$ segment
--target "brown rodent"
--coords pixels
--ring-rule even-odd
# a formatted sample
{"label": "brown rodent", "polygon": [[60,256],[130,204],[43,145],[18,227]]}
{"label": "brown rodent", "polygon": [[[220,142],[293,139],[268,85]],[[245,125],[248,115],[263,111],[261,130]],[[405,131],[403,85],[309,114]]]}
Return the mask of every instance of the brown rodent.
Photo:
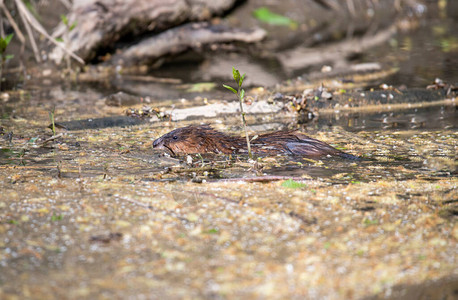
{"label": "brown rodent", "polygon": [[[176,129],[160,137],[153,142],[153,148],[166,149],[174,156],[186,154],[203,153],[221,153],[228,154],[247,153],[246,139],[243,137],[230,136],[215,130],[207,125],[196,126],[196,125],[189,126]],[[338,156],[349,159],[357,160],[360,158],[349,154],[345,153],[321,141],[309,137],[302,133],[292,130],[285,130],[260,135],[251,142],[251,146],[252,152],[256,154],[273,155],[279,154],[303,156],[306,157],[318,157],[330,155],[334,156]]]}

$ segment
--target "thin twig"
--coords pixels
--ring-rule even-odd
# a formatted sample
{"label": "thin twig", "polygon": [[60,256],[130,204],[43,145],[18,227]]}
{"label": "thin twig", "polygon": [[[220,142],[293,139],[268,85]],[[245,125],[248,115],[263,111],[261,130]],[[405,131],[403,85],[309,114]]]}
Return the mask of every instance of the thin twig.
{"label": "thin twig", "polygon": [[[41,62],[41,60],[37,44],[33,35],[33,33],[27,18],[26,15],[29,13],[25,7],[25,6],[22,8],[18,5],[19,14],[23,22],[30,41],[35,58],[37,62]],[[18,3],[18,1],[22,4],[21,0],[17,0],[16,3]]]}
{"label": "thin twig", "polygon": [[15,0],[17,6],[19,10],[23,12],[25,17],[32,27],[44,36],[50,41],[57,46],[61,48],[62,48],[62,50],[73,58],[80,63],[84,65],[85,64],[84,60],[65,47],[65,46],[58,42],[50,36],[42,26],[27,9],[21,0]]}
{"label": "thin twig", "polygon": [[151,82],[164,83],[179,84],[183,83],[181,79],[171,78],[162,78],[150,76],[132,75],[122,75],[122,78],[126,80],[132,80],[144,82]]}
{"label": "thin twig", "polygon": [[350,13],[353,17],[356,16],[356,12],[355,5],[353,1],[354,0],[348,0],[346,1],[348,9]]}
{"label": "thin twig", "polygon": [[5,14],[10,24],[17,35],[22,44],[23,43],[25,43],[25,38],[23,34],[19,28],[17,24],[13,18],[4,4],[4,0],[0,0],[0,6]]}
{"label": "thin twig", "polygon": [[51,141],[61,137],[63,136],[63,133],[59,133],[58,135],[51,136],[51,137],[45,140],[40,144],[43,145]]}

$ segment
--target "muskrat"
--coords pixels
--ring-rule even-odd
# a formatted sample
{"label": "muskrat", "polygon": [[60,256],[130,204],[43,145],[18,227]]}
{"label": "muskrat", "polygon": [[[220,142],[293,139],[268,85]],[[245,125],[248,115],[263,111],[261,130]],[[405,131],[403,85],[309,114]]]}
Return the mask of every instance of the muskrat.
{"label": "muskrat", "polygon": [[[210,152],[228,154],[247,153],[247,146],[245,138],[227,135],[214,129],[207,125],[193,125],[176,129],[160,137],[153,142],[153,148],[166,149],[174,156],[186,154],[205,153]],[[341,151],[321,141],[309,137],[304,134],[294,130],[284,130],[260,135],[251,141],[251,148],[253,153],[264,155],[273,155],[280,154],[301,156],[308,157],[318,157],[330,155],[343,157],[348,159],[359,160],[359,157],[354,156]]]}

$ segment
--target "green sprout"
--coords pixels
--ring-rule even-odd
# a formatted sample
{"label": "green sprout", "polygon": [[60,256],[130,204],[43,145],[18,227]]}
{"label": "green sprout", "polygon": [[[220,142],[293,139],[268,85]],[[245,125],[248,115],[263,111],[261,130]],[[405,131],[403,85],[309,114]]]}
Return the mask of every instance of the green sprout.
{"label": "green sprout", "polygon": [[6,49],[10,43],[12,38],[13,38],[14,34],[10,34],[5,37],[0,37],[0,54],[2,58],[2,60],[6,60],[5,61],[14,57],[14,55],[4,55],[6,50]]}
{"label": "green sprout", "polygon": [[51,221],[53,222],[62,220],[63,218],[63,216],[61,215],[57,215],[53,214],[51,217]]}
{"label": "green sprout", "polygon": [[238,70],[233,67],[232,69],[233,77],[236,82],[238,86],[237,90],[233,88],[230,86],[223,84],[223,86],[232,92],[238,97],[240,105],[242,123],[244,128],[247,143],[247,147],[250,160],[251,159],[253,158],[252,155],[249,136],[248,135],[245,116],[245,113],[243,109],[243,103],[245,94],[245,90],[243,89],[242,88],[242,84],[246,74],[240,75],[240,74],[239,70]]}

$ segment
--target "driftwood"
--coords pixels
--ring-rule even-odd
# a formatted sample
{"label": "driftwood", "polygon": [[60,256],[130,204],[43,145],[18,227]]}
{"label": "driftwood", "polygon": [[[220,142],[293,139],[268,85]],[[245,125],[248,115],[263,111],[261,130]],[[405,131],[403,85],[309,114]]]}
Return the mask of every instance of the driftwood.
{"label": "driftwood", "polygon": [[[114,49],[117,42],[132,42],[143,34],[157,34],[171,28],[190,22],[206,21],[217,15],[222,15],[234,6],[235,0],[110,0],[87,0],[83,1],[75,1],[68,17],[68,24],[77,24],[70,32],[63,24],[55,30],[54,36],[63,36],[67,38],[66,44],[67,48],[76,53],[87,62],[96,58],[100,49]],[[64,57],[64,53],[59,49],[55,47],[50,56],[58,64]],[[242,31],[235,36],[233,31],[231,38],[221,38],[219,34],[217,40],[235,40],[249,41],[241,37]],[[177,44],[173,43],[169,46],[169,51],[173,53],[173,48]],[[211,42],[211,39],[200,36],[202,41]],[[163,44],[161,54],[166,52],[167,45]],[[201,28],[196,35],[202,35]],[[258,38],[260,31],[255,31]],[[138,54],[139,50],[131,50]]]}
{"label": "driftwood", "polygon": [[174,28],[160,34],[144,40],[140,43],[131,47],[127,50],[118,55],[113,58],[113,62],[130,65],[134,63],[147,60],[150,61],[155,61],[163,56],[176,54],[191,48],[197,49],[206,44],[238,41],[247,43],[260,41],[265,37],[266,32],[260,28],[252,30],[234,29],[228,28],[224,26],[217,26],[206,23],[191,23]]}
{"label": "driftwood", "polygon": [[330,64],[335,65],[347,60],[351,56],[365,51],[376,46],[387,42],[397,31],[396,25],[393,25],[388,28],[380,31],[373,35],[358,37],[333,43],[320,47],[315,48],[299,47],[279,53],[277,57],[286,71],[291,72],[298,69],[302,69],[317,65]]}

